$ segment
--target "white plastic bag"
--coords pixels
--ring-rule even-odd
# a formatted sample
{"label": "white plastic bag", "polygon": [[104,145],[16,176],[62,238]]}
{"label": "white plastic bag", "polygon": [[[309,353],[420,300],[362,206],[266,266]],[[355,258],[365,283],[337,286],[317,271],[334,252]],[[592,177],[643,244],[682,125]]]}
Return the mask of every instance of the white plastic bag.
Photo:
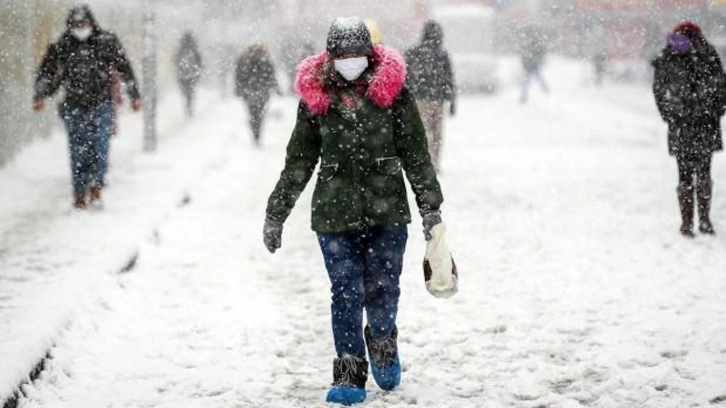
{"label": "white plastic bag", "polygon": [[444,223],[440,223],[431,228],[431,238],[427,243],[426,252],[423,266],[426,289],[434,296],[438,298],[449,298],[458,292],[458,274],[457,269],[450,251],[445,241],[445,234],[446,228]]}

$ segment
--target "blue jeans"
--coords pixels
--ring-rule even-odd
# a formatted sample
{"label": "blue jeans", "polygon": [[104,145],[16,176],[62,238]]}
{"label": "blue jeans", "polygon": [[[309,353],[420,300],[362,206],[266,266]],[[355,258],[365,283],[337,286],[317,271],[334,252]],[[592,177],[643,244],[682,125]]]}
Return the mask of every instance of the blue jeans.
{"label": "blue jeans", "polygon": [[87,108],[73,107],[62,105],[60,113],[66,127],[68,134],[73,190],[76,196],[83,196],[90,186],[104,187],[108,165],[109,145],[113,124],[113,102],[107,101],[95,107]]}
{"label": "blue jeans", "polygon": [[332,301],[331,309],[334,340],[337,356],[349,355],[365,359],[366,354],[363,333],[363,311],[365,310],[373,339],[381,339],[389,337],[395,328],[400,293],[399,278],[402,270],[403,256],[408,235],[406,226],[374,227],[364,230],[329,234],[319,233],[318,237],[331,283]]}

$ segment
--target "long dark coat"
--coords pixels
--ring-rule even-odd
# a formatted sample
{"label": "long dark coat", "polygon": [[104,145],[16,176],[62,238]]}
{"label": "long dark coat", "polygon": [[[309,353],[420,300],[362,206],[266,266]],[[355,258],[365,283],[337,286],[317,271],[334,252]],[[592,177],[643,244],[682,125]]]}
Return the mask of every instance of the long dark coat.
{"label": "long dark coat", "polygon": [[268,200],[267,217],[284,223],[313,173],[317,163],[321,162],[312,202],[312,229],[318,232],[331,233],[353,230],[366,226],[387,226],[408,224],[411,220],[404,179],[404,171],[410,183],[420,211],[437,210],[442,203],[443,197],[428,151],[425,133],[413,96],[404,86],[406,65],[397,53],[381,45],[375,45],[372,60],[373,66],[355,84],[345,83],[332,71],[326,52],[303,60],[298,76],[296,87],[302,98],[298,111],[297,123],[288,145],[285,166],[280,178]]}
{"label": "long dark coat", "polygon": [[183,86],[193,86],[197,84],[201,77],[203,65],[200,53],[195,39],[190,33],[186,33],[182,39],[180,47],[176,55],[176,63],[178,79]]}
{"label": "long dark coat", "polygon": [[719,58],[714,48],[703,40],[701,44],[696,44],[693,51],[681,55],[670,47],[666,47],[661,54],[652,63],[655,68],[653,90],[657,106],[662,118],[669,125],[668,140],[669,153],[674,156],[690,154],[710,154],[723,148],[720,120],[726,107],[726,78]]}
{"label": "long dark coat", "polygon": [[455,102],[456,96],[456,90],[454,78],[454,73],[448,52],[443,47],[443,34],[440,27],[436,24],[429,24],[424,29],[423,37],[421,42],[407,50],[404,55],[408,67],[406,84],[417,99]]}
{"label": "long dark coat", "polygon": [[278,88],[275,72],[275,68],[267,51],[263,46],[256,45],[250,47],[238,60],[236,65],[235,86],[235,91],[236,95],[241,97],[251,104],[262,103],[266,103],[269,99],[272,92]]}

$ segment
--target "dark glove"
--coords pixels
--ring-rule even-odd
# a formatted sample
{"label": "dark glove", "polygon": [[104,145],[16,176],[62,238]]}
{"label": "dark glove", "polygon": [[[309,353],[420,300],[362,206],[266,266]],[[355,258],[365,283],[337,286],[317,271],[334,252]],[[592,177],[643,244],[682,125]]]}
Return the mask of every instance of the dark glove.
{"label": "dark glove", "polygon": [[452,101],[450,103],[450,108],[449,110],[450,116],[455,116],[456,114],[456,102]]}
{"label": "dark glove", "polygon": [[432,228],[436,225],[442,222],[441,214],[440,210],[430,210],[422,214],[423,233],[427,242],[432,238],[431,233]]}
{"label": "dark glove", "polygon": [[281,240],[283,227],[283,223],[273,220],[269,218],[266,218],[263,230],[263,241],[266,247],[270,253],[274,253],[278,249],[281,247]]}

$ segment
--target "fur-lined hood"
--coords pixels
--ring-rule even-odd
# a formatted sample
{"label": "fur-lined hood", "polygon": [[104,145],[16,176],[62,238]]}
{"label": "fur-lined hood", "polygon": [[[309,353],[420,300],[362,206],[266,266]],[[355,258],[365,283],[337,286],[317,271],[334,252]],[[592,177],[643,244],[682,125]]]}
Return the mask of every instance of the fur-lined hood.
{"label": "fur-lined hood", "polygon": [[[372,58],[373,62],[372,73],[369,80],[366,97],[376,105],[386,108],[391,106],[400,93],[404,86],[406,77],[406,65],[400,54],[393,49],[380,44],[374,46]],[[316,115],[323,115],[327,113],[331,103],[331,96],[325,69],[329,59],[328,53],[324,51],[319,54],[306,58],[300,63],[295,83],[295,89],[309,110]]]}

